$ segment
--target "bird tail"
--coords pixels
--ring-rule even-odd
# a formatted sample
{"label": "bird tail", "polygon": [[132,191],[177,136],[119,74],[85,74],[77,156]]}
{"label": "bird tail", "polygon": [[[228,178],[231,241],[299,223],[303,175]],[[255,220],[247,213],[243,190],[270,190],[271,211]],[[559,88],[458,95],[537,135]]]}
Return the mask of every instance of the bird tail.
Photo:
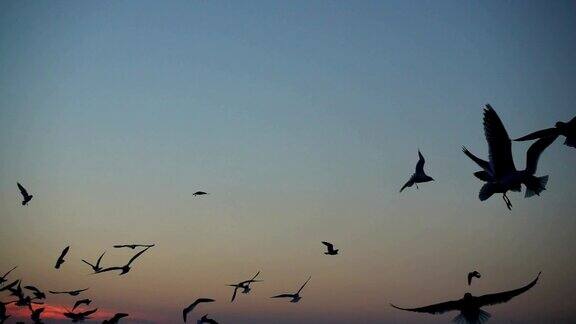
{"label": "bird tail", "polygon": [[491,197],[495,192],[495,184],[491,183],[485,183],[480,190],[479,195],[479,199],[482,201],[484,201]]}
{"label": "bird tail", "polygon": [[563,143],[567,146],[571,147],[576,148],[576,136],[567,136],[565,142]]}
{"label": "bird tail", "polygon": [[525,183],[526,187],[525,198],[527,198],[531,197],[535,195],[539,195],[542,191],[546,190],[546,185],[548,181],[549,177],[548,174],[547,176],[539,177],[535,177],[533,176]]}
{"label": "bird tail", "polygon": [[466,316],[465,314],[461,313],[452,320],[452,322],[459,324],[482,324],[488,322],[491,316],[491,314],[487,312],[480,309],[477,310],[478,313],[471,315]]}

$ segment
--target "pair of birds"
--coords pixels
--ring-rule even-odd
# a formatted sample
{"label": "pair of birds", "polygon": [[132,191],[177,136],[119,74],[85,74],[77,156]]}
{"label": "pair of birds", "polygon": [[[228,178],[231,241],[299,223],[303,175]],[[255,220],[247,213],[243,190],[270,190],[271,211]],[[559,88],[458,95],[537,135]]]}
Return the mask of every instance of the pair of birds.
{"label": "pair of birds", "polygon": [[155,246],[154,244],[147,245],[141,244],[127,244],[123,245],[114,245],[114,248],[126,248],[135,249],[139,247],[144,247],[144,249],[135,254],[128,262],[128,263],[122,266],[117,266],[113,267],[103,268],[100,265],[102,259],[106,252],[102,253],[95,264],[93,264],[83,259],[81,261],[90,266],[94,272],[94,274],[106,272],[111,271],[120,271],[119,275],[123,275],[127,273],[131,270],[131,266],[134,261],[149,249]]}

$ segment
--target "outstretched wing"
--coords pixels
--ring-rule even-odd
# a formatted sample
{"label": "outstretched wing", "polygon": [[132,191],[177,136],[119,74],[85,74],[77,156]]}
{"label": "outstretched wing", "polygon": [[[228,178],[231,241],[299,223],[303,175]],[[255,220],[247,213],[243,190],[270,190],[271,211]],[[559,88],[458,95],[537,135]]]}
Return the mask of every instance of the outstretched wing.
{"label": "outstretched wing", "polygon": [[300,288],[297,293],[298,294],[300,293],[310,280],[311,278],[311,276],[309,276],[309,277],[306,281]]}
{"label": "outstretched wing", "polygon": [[397,309],[414,312],[434,314],[442,314],[446,312],[458,310],[461,308],[461,301],[450,301],[431,305],[417,308],[403,308],[393,305],[395,304],[389,304],[393,307]]}
{"label": "outstretched wing", "polygon": [[149,248],[150,247],[146,248],[134,255],[129,261],[127,265],[129,265],[141,255],[149,249]]}
{"label": "outstretched wing", "polygon": [[92,268],[96,267],[87,261],[83,259],[81,261],[88,265]]}
{"label": "outstretched wing", "polygon": [[111,320],[112,321],[118,321],[123,318],[129,316],[129,314],[125,313],[116,313]]}
{"label": "outstretched wing", "polygon": [[462,149],[463,153],[476,163],[479,167],[480,166],[483,170],[491,172],[490,163],[480,158],[479,158],[469,151],[466,147],[462,146]]}
{"label": "outstretched wing", "polygon": [[17,185],[21,194],[25,197],[29,196],[29,195],[26,189],[19,183],[17,183]]}
{"label": "outstretched wing", "polygon": [[545,129],[538,131],[534,132],[514,140],[515,141],[525,141],[543,138],[543,137],[554,136],[559,134],[558,130],[555,128],[547,128],[549,129]]}
{"label": "outstretched wing", "polygon": [[295,296],[292,294],[281,294],[279,295],[273,296],[270,298],[292,298]]}
{"label": "outstretched wing", "polygon": [[535,174],[536,172],[539,158],[542,152],[557,139],[559,135],[550,136],[541,138],[531,145],[527,152],[526,165],[526,171],[530,174]]}
{"label": "outstretched wing", "polygon": [[497,114],[491,106],[487,103],[484,113],[484,118],[483,120],[485,136],[488,143],[491,169],[493,170],[496,178],[499,178],[511,172],[516,170],[513,159],[511,145],[511,141],[503,124]]}
{"label": "outstretched wing", "polygon": [[17,268],[17,266],[14,267],[4,274],[1,278],[5,279],[11,272]]}
{"label": "outstretched wing", "polygon": [[233,295],[231,299],[231,301],[232,303],[235,299],[237,292],[238,288],[239,288],[238,286],[234,286],[234,290]]}
{"label": "outstretched wing", "polygon": [[416,166],[416,174],[423,174],[424,172],[424,168],[425,160],[423,156],[420,151],[419,149],[418,152],[419,159]]}
{"label": "outstretched wing", "polygon": [[325,241],[322,241],[322,245],[323,244],[327,247],[329,251],[332,251],[333,249],[333,244],[330,243]]}
{"label": "outstretched wing", "polygon": [[68,252],[70,248],[70,246],[67,246],[61,253],[61,254],[58,259],[58,261],[62,261]]}
{"label": "outstretched wing", "polygon": [[414,185],[414,180],[412,175],[411,177],[402,187],[399,192],[402,192],[405,188],[410,187]]}
{"label": "outstretched wing", "polygon": [[82,317],[86,317],[96,312],[99,309],[95,308],[97,309],[94,309],[83,312],[76,314]]}
{"label": "outstretched wing", "polygon": [[479,305],[479,307],[498,304],[507,302],[513,298],[527,291],[534,286],[537,282],[541,273],[540,271],[536,278],[531,282],[525,286],[517,289],[503,292],[499,293],[483,295],[484,296],[475,297],[476,301]]}
{"label": "outstretched wing", "polygon": [[96,267],[99,267],[101,261],[103,257],[106,252],[107,251],[103,252],[99,258],[98,259],[96,265]]}
{"label": "outstretched wing", "polygon": [[116,267],[109,267],[98,271],[95,273],[100,273],[112,271],[118,270],[122,270],[123,268],[124,267],[120,267],[114,266]]}

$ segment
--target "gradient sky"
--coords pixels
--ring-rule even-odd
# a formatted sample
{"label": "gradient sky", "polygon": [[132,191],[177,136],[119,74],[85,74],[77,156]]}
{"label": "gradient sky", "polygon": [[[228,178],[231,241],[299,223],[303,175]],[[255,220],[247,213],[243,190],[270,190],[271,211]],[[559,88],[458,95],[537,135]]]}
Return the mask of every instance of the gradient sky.
{"label": "gradient sky", "polygon": [[[575,323],[576,257],[575,151],[556,142],[542,156],[538,174],[551,176],[543,196],[526,199],[519,193],[510,194],[514,208],[510,213],[498,195],[483,203],[477,197],[481,183],[471,175],[479,169],[461,153],[461,144],[483,157],[488,154],[481,123],[483,105],[489,101],[496,109],[513,138],[575,116],[576,95],[576,4],[572,1],[176,1],[0,1],[0,273],[18,264],[13,276],[47,290],[90,288],[88,295],[101,310],[130,312],[136,323],[179,323],[182,309],[199,296],[218,300],[193,314],[209,314],[224,323],[381,323],[448,322],[456,312],[435,317],[398,311],[387,306],[391,302],[404,306],[418,306],[461,297],[467,290],[476,295],[515,288],[528,282],[542,269],[542,279],[532,291],[504,305],[484,309],[493,314],[493,323]],[[123,263],[133,252],[111,248],[114,243],[156,243],[127,276],[90,276],[80,258],[94,259],[106,249],[105,265]],[[398,194],[399,189],[413,171],[419,147],[427,159],[427,171],[437,181]],[[264,282],[231,305],[229,284],[249,278],[259,269]],[[296,290],[309,274],[313,276],[299,305],[267,298],[271,295]],[[30,205],[22,208],[16,182],[22,182],[35,196]],[[335,242],[342,251],[339,257],[324,257],[321,239]],[[64,246],[71,245],[69,260],[59,272],[52,266]],[[514,143],[516,166],[523,168],[528,143]],[[466,273],[476,268],[484,277],[467,288]],[[51,305],[70,305],[74,299],[49,296]],[[195,190],[209,191],[209,197],[192,198]]]}

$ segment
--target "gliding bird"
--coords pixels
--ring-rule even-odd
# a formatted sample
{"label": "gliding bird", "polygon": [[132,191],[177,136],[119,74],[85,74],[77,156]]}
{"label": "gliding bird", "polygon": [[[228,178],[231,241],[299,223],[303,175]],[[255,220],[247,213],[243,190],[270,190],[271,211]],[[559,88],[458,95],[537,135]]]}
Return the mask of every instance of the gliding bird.
{"label": "gliding bird", "polygon": [[401,193],[405,188],[410,187],[412,187],[415,183],[418,190],[418,183],[423,183],[433,181],[434,179],[426,174],[424,170],[425,159],[424,158],[419,149],[418,151],[419,159],[416,166],[415,171],[410,178],[403,186],[400,190]]}
{"label": "gliding bird", "polygon": [[272,298],[291,298],[290,302],[292,303],[296,303],[300,301],[302,298],[300,295],[300,293],[309,281],[310,281],[311,277],[311,275],[306,281],[295,294],[282,294],[271,297]]}

